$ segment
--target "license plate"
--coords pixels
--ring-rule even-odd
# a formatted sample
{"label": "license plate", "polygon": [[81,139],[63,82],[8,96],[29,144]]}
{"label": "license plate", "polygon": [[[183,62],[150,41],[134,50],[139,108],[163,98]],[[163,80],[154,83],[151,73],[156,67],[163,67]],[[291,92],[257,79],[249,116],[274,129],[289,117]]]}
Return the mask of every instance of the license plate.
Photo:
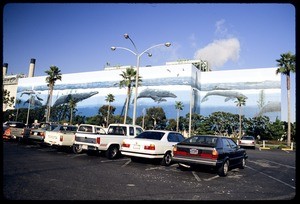
{"label": "license plate", "polygon": [[88,148],[88,146],[86,145],[82,145],[82,149],[83,149],[87,150]]}
{"label": "license plate", "polygon": [[134,144],[133,149],[140,149],[140,145],[135,145]]}
{"label": "license plate", "polygon": [[190,149],[190,154],[198,154],[198,150],[196,149]]}
{"label": "license plate", "polygon": [[34,132],[34,135],[38,135],[38,133],[36,132]]}

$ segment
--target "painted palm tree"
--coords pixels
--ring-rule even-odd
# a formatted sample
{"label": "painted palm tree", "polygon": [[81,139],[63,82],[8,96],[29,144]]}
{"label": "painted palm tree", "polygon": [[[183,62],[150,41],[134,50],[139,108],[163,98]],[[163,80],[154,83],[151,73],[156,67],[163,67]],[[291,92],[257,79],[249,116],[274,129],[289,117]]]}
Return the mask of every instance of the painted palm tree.
{"label": "painted palm tree", "polygon": [[73,112],[77,105],[76,101],[72,98],[69,100],[68,106],[69,104],[70,112],[70,123],[72,126]]}
{"label": "painted palm tree", "polygon": [[16,119],[14,120],[18,121],[18,118],[19,106],[21,104],[21,100],[19,99],[17,99],[16,102],[16,110],[17,108],[16,115]]}
{"label": "painted palm tree", "polygon": [[184,105],[183,104],[181,101],[175,101],[175,108],[177,111],[177,125],[176,130],[178,133],[179,129],[179,114],[181,110],[183,110]]}
{"label": "painted palm tree", "polygon": [[291,133],[290,114],[290,72],[296,73],[296,56],[294,55],[290,52],[287,53],[281,54],[281,58],[276,60],[278,68],[276,71],[276,74],[280,74],[279,73],[286,76],[287,97],[287,108],[288,106],[287,114],[288,114],[287,118],[288,122],[287,139],[287,145],[290,146],[291,140]]}
{"label": "painted palm tree", "polygon": [[[127,114],[128,116],[128,110],[130,98],[131,93],[133,84],[135,83],[136,71],[131,67],[129,68],[127,68],[125,72],[124,70],[120,75],[122,78],[123,79],[119,82],[119,86],[120,88],[125,87],[127,88],[127,93],[125,109],[124,120],[124,124],[126,124]],[[139,82],[141,82],[142,81],[139,76]]]}
{"label": "painted palm tree", "polygon": [[242,97],[237,97],[237,101],[235,101],[235,102],[239,108],[239,139],[241,138],[242,126],[242,106],[245,106],[246,104],[246,100],[245,98],[241,96]]}
{"label": "painted palm tree", "polygon": [[56,66],[50,66],[50,69],[45,71],[45,72],[48,76],[46,77],[46,81],[47,85],[49,88],[49,93],[47,101],[47,107],[46,122],[49,122],[50,116],[51,107],[52,101],[52,96],[55,83],[57,80],[61,80],[62,78],[61,74],[61,70]]}
{"label": "painted palm tree", "polygon": [[110,94],[107,95],[105,101],[108,102],[107,118],[106,127],[108,127],[109,122],[110,108],[111,108],[110,103],[114,101],[115,101],[114,95],[110,93]]}

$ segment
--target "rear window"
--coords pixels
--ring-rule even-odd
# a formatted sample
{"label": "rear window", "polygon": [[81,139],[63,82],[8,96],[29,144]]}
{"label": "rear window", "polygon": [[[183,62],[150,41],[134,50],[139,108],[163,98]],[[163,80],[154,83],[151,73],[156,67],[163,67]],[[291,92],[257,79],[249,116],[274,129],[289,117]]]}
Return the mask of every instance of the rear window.
{"label": "rear window", "polygon": [[5,124],[11,127],[22,128],[26,127],[25,126],[25,124],[20,122],[8,122]]}
{"label": "rear window", "polygon": [[78,131],[85,132],[91,132],[89,133],[93,132],[92,126],[87,126],[81,125],[78,130]]}
{"label": "rear window", "polygon": [[165,133],[163,132],[143,132],[137,136],[136,137],[136,138],[151,139],[157,140],[161,140],[163,136]]}
{"label": "rear window", "polygon": [[[75,126],[60,126],[60,130],[63,131],[76,132],[77,131],[77,127]],[[55,128],[56,129],[59,127]]]}
{"label": "rear window", "polygon": [[110,126],[108,130],[107,134],[114,135],[126,135],[126,127],[124,126]]}
{"label": "rear window", "polygon": [[193,136],[193,137],[186,139],[180,143],[184,144],[188,144],[204,146],[216,146],[218,138],[217,137],[209,136]]}
{"label": "rear window", "polygon": [[254,140],[254,137],[252,136],[244,136],[240,139],[243,140]]}

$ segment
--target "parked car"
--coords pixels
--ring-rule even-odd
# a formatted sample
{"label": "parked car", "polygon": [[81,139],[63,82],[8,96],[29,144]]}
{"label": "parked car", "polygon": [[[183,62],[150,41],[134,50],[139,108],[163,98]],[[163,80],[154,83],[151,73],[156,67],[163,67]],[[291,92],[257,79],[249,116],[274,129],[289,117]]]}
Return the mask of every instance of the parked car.
{"label": "parked car", "polygon": [[172,160],[172,149],[174,145],[181,141],[185,139],[183,135],[177,132],[172,131],[156,130],[146,130],[138,135],[134,138],[124,139],[120,150],[122,154],[130,157],[134,162],[138,158],[161,159],[161,164],[167,166],[171,164]]}
{"label": "parked car", "polygon": [[50,123],[44,122],[46,123],[41,123],[33,124],[31,128],[25,128],[24,131],[23,135],[23,139],[25,139],[29,140],[43,143],[44,142],[45,132],[47,131],[51,131],[59,125],[60,124],[54,123]]}
{"label": "parked car", "polygon": [[255,149],[256,143],[255,137],[253,136],[242,136],[238,143],[241,147],[251,147],[251,148]]}
{"label": "parked car", "polygon": [[4,123],[3,124],[3,139],[7,139],[8,140],[13,139],[17,139],[21,137],[22,137],[23,129],[25,128],[25,124],[22,122],[12,121],[8,121]]}
{"label": "parked car", "polygon": [[208,167],[212,167],[215,171],[216,169],[219,176],[227,176],[228,171],[232,168],[237,167],[241,169],[245,167],[248,156],[245,149],[241,148],[237,145],[233,139],[224,136],[208,135],[200,135],[196,136],[193,136],[182,141],[175,145],[172,152],[173,156],[173,161],[177,163],[182,166],[181,164],[195,167],[199,167],[203,166]]}
{"label": "parked car", "polygon": [[74,125],[59,125],[51,131],[47,131],[45,132],[44,143],[51,146],[62,147],[68,147],[72,148],[74,143],[75,138],[75,134],[78,128],[78,126]]}

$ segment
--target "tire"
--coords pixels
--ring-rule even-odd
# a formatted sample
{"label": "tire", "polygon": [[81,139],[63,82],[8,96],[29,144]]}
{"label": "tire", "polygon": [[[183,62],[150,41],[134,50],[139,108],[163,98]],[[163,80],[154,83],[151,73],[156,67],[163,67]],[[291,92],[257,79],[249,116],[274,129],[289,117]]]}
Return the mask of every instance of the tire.
{"label": "tire", "polygon": [[113,159],[117,158],[118,154],[119,154],[119,150],[118,146],[114,145],[113,145],[109,147],[105,154],[107,155],[105,156],[109,159]]}
{"label": "tire", "polygon": [[139,162],[139,158],[137,157],[130,157],[131,161],[134,162]]}
{"label": "tire", "polygon": [[239,166],[239,169],[244,169],[246,165],[246,161],[245,157],[243,157]]}
{"label": "tire", "polygon": [[170,166],[172,162],[172,156],[170,152],[167,152],[164,156],[161,162],[161,165],[166,166]]}
{"label": "tire", "polygon": [[227,176],[229,168],[229,161],[227,160],[221,165],[221,168],[220,166],[218,170],[218,174],[220,177],[224,177]]}
{"label": "tire", "polygon": [[80,154],[83,150],[82,151],[82,146],[80,145],[73,145],[73,147],[72,148],[74,153],[76,154]]}

